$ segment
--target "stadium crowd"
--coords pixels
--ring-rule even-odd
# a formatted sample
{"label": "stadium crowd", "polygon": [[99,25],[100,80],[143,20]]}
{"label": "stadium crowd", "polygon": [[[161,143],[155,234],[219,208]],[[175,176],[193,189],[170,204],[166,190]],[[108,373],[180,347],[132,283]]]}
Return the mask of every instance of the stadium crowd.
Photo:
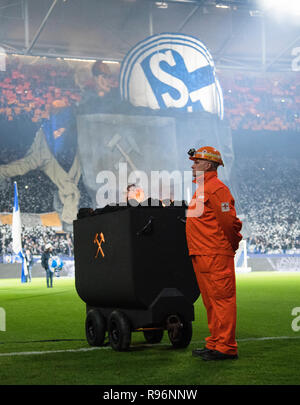
{"label": "stadium crowd", "polygon": [[74,104],[80,100],[79,90],[74,81],[74,72],[64,65],[60,68],[58,65],[54,66],[50,64],[37,64],[23,63],[21,58],[8,59],[5,71],[0,71],[0,113],[6,120],[11,121],[24,115],[29,116],[32,122],[37,122],[43,119],[49,118],[49,114],[53,105],[64,105],[66,106]]}
{"label": "stadium crowd", "polygon": [[223,73],[220,77],[221,86],[223,90],[225,115],[227,116],[232,130],[248,130],[259,131],[263,130],[272,131],[300,131],[300,75],[283,73],[279,74],[272,73],[268,73],[268,76],[260,74],[256,75],[243,74],[231,75]]}
{"label": "stadium crowd", "polygon": [[[22,226],[22,246],[24,250],[29,250],[32,255],[41,255],[44,250],[47,243],[51,243],[53,247],[53,254],[56,255],[73,256],[73,245],[72,234],[68,233],[59,233],[50,227],[37,226],[31,227],[26,227]],[[12,250],[12,240],[11,225],[0,225],[0,255],[13,253]]]}
{"label": "stadium crowd", "polygon": [[248,239],[248,247],[250,252],[259,253],[300,253],[300,225],[299,221],[300,201],[300,186],[298,181],[294,181],[300,176],[299,160],[286,157],[280,157],[280,166],[277,158],[265,157],[250,158],[244,157],[236,162],[236,167],[238,190],[238,210],[244,214],[248,222],[250,236]]}

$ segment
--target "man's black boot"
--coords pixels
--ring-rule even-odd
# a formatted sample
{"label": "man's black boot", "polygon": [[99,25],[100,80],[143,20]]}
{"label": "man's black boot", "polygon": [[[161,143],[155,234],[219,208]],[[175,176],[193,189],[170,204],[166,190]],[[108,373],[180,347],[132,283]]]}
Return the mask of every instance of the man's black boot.
{"label": "man's black boot", "polygon": [[212,350],[205,353],[204,352],[202,356],[201,354],[202,359],[206,361],[221,360],[228,360],[238,359],[238,355],[237,354],[233,355],[227,354],[222,353],[216,350]]}
{"label": "man's black boot", "polygon": [[212,350],[205,347],[203,348],[199,348],[192,351],[192,355],[196,357],[202,356],[201,357],[205,354],[211,351],[212,351]]}

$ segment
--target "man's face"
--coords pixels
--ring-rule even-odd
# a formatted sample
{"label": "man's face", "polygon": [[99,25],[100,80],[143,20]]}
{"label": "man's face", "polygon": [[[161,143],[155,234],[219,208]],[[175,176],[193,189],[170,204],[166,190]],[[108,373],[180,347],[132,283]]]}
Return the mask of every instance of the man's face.
{"label": "man's face", "polygon": [[95,79],[97,87],[98,92],[100,96],[103,96],[111,90],[111,80],[108,74],[99,74]]}
{"label": "man's face", "polygon": [[192,173],[194,178],[197,178],[201,173],[199,172],[204,172],[208,171],[211,167],[211,165],[209,161],[202,159],[196,159],[193,161],[192,170],[193,171]]}

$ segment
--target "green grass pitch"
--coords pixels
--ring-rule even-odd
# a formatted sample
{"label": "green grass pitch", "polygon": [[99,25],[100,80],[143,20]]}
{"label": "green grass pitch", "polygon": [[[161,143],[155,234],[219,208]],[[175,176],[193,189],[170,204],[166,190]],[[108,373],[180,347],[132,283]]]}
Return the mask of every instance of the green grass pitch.
{"label": "green grass pitch", "polygon": [[237,337],[239,349],[239,359],[221,362],[206,362],[191,355],[192,349],[203,346],[204,339],[208,333],[205,313],[201,298],[195,304],[195,320],[193,324],[193,338],[188,348],[177,350],[173,349],[166,332],[161,343],[156,345],[146,345],[143,334],[139,332],[132,333],[132,343],[129,352],[116,352],[109,346],[93,349],[86,343],[84,330],[85,314],[85,304],[81,301],[76,292],[73,279],[54,278],[54,289],[47,289],[45,279],[34,278],[31,284],[21,284],[20,280],[0,280],[0,307],[2,307],[2,330],[4,310],[6,316],[5,331],[0,331],[0,385],[164,385],[300,385],[300,332],[292,330],[293,308],[300,307],[300,273],[257,272],[237,275],[237,296],[238,310]]}

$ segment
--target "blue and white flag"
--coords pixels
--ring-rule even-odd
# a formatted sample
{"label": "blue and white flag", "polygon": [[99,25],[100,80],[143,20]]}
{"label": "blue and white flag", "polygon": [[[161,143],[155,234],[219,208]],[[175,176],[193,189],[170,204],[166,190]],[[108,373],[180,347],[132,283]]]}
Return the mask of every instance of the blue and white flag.
{"label": "blue and white flag", "polygon": [[23,283],[27,281],[26,277],[28,273],[27,266],[24,255],[22,250],[21,231],[21,218],[19,205],[18,200],[18,191],[16,182],[14,182],[14,203],[12,223],[12,247],[14,254],[18,255],[22,260],[22,265],[21,282]]}

